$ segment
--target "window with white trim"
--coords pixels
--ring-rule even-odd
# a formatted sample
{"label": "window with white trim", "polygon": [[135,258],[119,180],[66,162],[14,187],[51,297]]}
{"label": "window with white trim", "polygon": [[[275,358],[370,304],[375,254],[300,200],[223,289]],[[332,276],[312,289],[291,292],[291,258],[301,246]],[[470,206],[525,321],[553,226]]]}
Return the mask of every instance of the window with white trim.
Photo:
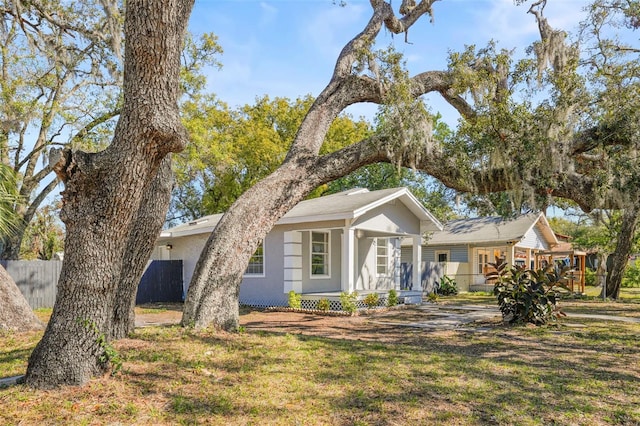
{"label": "window with white trim", "polygon": [[445,263],[449,262],[450,251],[446,250],[442,250],[440,251],[435,251],[435,259],[437,263]]}
{"label": "window with white trim", "polygon": [[376,238],[376,276],[389,276],[389,242],[388,238]]}
{"label": "window with white trim", "polygon": [[326,277],[330,276],[330,245],[329,232],[312,231],[310,244],[311,246],[310,252],[311,258],[311,277]]}
{"label": "window with white trim", "polygon": [[250,259],[246,270],[244,274],[246,276],[264,276],[265,265],[264,264],[264,243],[265,242],[261,241],[256,250]]}

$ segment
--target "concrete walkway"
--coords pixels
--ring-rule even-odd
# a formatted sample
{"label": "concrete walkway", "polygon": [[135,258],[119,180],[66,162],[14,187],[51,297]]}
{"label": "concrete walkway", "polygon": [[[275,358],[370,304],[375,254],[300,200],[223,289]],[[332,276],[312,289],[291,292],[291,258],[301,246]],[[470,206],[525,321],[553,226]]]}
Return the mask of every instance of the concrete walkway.
{"label": "concrete walkway", "polygon": [[426,314],[424,321],[414,322],[399,322],[377,321],[370,321],[373,323],[383,325],[393,325],[426,329],[442,330],[451,329],[459,329],[465,325],[476,321],[492,319],[501,315],[497,307],[477,305],[464,305],[460,306],[442,305],[431,303],[424,303],[415,307]]}
{"label": "concrete walkway", "polygon": [[[444,330],[450,329],[483,331],[489,328],[465,328],[464,326],[477,321],[490,320],[501,316],[500,312],[497,306],[476,305],[462,305],[458,306],[446,305],[441,305],[430,303],[424,303],[416,308],[426,313],[424,321],[403,323],[383,321],[370,321],[373,323],[383,325],[394,325],[419,328],[425,329]],[[566,319],[577,318],[598,319],[610,321],[616,321],[632,323],[640,323],[640,318],[606,315],[574,313],[568,312]]]}
{"label": "concrete walkway", "polygon": [[4,378],[0,378],[0,389],[11,386],[16,385],[19,381],[25,377],[24,375],[18,375],[20,376],[16,376]]}

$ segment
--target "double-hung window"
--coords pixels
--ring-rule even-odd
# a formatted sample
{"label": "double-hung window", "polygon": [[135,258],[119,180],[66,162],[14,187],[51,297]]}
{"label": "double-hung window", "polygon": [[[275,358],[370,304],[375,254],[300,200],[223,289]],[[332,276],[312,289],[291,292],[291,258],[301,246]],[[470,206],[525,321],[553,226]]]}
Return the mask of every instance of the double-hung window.
{"label": "double-hung window", "polygon": [[311,277],[326,277],[330,276],[330,243],[329,232],[311,231]]}
{"label": "double-hung window", "polygon": [[376,238],[376,276],[389,276],[389,240],[386,238]]}
{"label": "double-hung window", "polygon": [[264,241],[261,241],[259,245],[254,253],[251,257],[248,265],[244,275],[247,276],[264,276],[265,265],[264,262]]}

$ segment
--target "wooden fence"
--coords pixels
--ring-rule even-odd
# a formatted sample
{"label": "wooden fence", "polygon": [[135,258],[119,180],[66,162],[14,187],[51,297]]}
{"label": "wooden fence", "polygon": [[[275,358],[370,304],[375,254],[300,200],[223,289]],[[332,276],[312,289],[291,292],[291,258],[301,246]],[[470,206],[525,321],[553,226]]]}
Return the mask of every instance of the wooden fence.
{"label": "wooden fence", "polygon": [[26,261],[0,260],[0,264],[4,267],[16,283],[18,287],[27,300],[32,309],[53,307],[55,301],[57,290],[57,284],[61,269],[62,261]]}
{"label": "wooden fence", "polygon": [[[57,292],[57,283],[61,272],[62,261],[26,261],[0,260],[0,263],[14,280],[22,293],[25,297],[32,309],[53,307]],[[182,260],[178,261],[152,261],[147,268],[140,283],[136,303],[163,302],[181,302],[183,298],[182,269]]]}

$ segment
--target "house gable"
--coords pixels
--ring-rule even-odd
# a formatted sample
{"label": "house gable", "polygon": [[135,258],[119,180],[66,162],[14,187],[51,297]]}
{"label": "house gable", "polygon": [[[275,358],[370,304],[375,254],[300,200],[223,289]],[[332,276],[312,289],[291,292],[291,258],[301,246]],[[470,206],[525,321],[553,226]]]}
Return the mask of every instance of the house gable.
{"label": "house gable", "polygon": [[379,206],[364,213],[352,222],[353,227],[364,230],[370,230],[378,232],[383,232],[391,234],[419,235],[421,230],[421,222],[403,203],[393,200],[383,205]]}
{"label": "house gable", "polygon": [[540,250],[548,250],[553,242],[548,240],[548,237],[539,226],[535,226],[530,228],[520,242],[517,243],[517,247],[533,249]]}

